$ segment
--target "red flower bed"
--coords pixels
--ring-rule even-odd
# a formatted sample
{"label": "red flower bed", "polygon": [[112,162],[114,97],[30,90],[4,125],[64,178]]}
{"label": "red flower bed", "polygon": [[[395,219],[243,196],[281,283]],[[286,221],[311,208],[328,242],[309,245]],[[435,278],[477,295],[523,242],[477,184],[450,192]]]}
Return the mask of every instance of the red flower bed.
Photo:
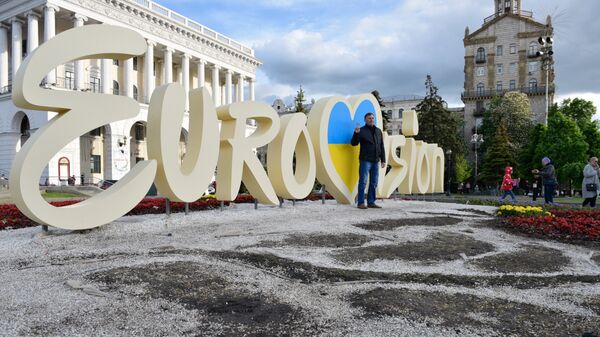
{"label": "red flower bed", "polygon": [[545,216],[529,217],[517,216],[506,218],[507,225],[520,231],[560,239],[567,239],[593,241],[600,241],[600,212],[589,210],[551,210],[554,216]]}
{"label": "red flower bed", "polygon": [[[37,224],[22,214],[14,204],[5,204],[0,206],[0,230],[7,229],[13,229],[37,226]],[[130,211],[125,215],[165,214],[166,203],[164,198],[145,198]],[[189,211],[196,211],[219,208],[220,206],[220,201],[213,199],[207,199],[189,203]],[[171,202],[170,206],[172,213],[185,212],[185,203],[181,202]],[[238,195],[234,202],[237,203],[254,203],[254,197],[247,194]],[[57,207],[61,207],[76,204],[82,200],[69,200],[71,201],[53,202],[51,204]],[[305,200],[321,200],[321,194],[316,193],[308,196]],[[326,199],[332,199],[331,195],[327,192]],[[230,204],[227,200],[223,205],[227,206]]]}

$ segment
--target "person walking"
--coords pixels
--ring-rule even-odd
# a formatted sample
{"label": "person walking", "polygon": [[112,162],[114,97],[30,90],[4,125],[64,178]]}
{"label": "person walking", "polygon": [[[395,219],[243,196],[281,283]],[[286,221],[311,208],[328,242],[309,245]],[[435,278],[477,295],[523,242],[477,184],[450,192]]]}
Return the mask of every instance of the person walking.
{"label": "person walking", "polygon": [[[356,146],[360,144],[359,160],[360,164],[359,169],[358,198],[358,208],[362,209],[371,208],[382,208],[376,204],[376,187],[378,183],[379,169],[379,161],[382,169],[386,167],[386,163],[382,131],[375,126],[375,118],[373,112],[368,112],[364,117],[365,124],[362,128],[357,124],[351,140],[351,145]],[[365,200],[364,195],[365,187],[367,183],[367,177],[369,177],[369,183],[367,197],[367,205],[363,204]]]}
{"label": "person walking", "polygon": [[510,195],[511,197],[512,202],[514,203],[516,202],[516,198],[514,193],[512,190],[514,186],[514,181],[511,176],[513,169],[512,167],[508,166],[506,167],[505,168],[505,173],[502,182],[501,189],[503,190],[503,194],[502,197],[497,201],[502,202],[505,198]]}
{"label": "person walking", "polygon": [[555,170],[554,166],[552,162],[548,157],[544,157],[542,160],[543,169],[541,170],[536,169],[532,170],[532,174],[538,174],[542,178],[544,189],[544,198],[546,204],[554,204],[553,199],[557,183]]}
{"label": "person walking", "polygon": [[582,196],[584,200],[582,204],[582,208],[589,204],[593,208],[595,207],[596,203],[598,186],[600,185],[600,181],[599,177],[600,173],[600,168],[598,164],[598,157],[592,157],[584,168],[583,171],[582,192]]}

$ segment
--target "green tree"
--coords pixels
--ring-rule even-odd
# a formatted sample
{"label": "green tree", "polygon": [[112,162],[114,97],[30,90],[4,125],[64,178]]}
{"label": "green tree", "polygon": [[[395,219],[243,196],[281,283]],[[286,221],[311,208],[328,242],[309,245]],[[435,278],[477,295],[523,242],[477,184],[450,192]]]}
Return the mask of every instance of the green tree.
{"label": "green tree", "polygon": [[495,135],[485,154],[482,169],[481,180],[486,183],[491,185],[495,185],[500,183],[504,174],[504,170],[506,166],[516,166],[514,147],[510,142],[506,127],[501,123],[496,130]]}
{"label": "green tree", "polygon": [[301,85],[300,87],[295,98],[294,99],[295,111],[298,112],[306,113],[304,105],[305,100],[306,102],[305,93]]}
{"label": "green tree", "polygon": [[588,145],[587,157],[600,156],[600,134],[598,122],[592,119],[596,112],[596,108],[591,101],[578,98],[574,99],[567,99],[562,102],[558,108],[564,115],[571,118],[576,122]]}
{"label": "green tree", "polygon": [[572,118],[566,116],[561,111],[557,111],[549,116],[547,132],[545,132],[542,140],[536,150],[538,161],[544,156],[547,156],[553,160],[557,173],[560,182],[563,187],[570,186],[574,180],[578,180],[581,173],[576,172],[578,167],[583,168],[581,165],[587,163],[587,156],[588,146],[582,133],[576,123]]}
{"label": "green tree", "polygon": [[382,129],[383,131],[387,131],[387,127],[390,121],[390,117],[383,109],[385,106],[382,99],[379,94],[378,90],[375,90],[370,93],[374,96],[378,103],[382,112],[382,124],[383,128]]}
{"label": "green tree", "polygon": [[543,124],[537,124],[530,133],[530,137],[528,145],[519,154],[519,158],[520,174],[526,179],[534,178],[530,172],[534,169],[539,168],[541,159],[544,155],[543,150],[544,146],[542,143],[545,139],[547,130],[547,126]]}
{"label": "green tree", "polygon": [[465,147],[461,134],[461,123],[460,119],[446,108],[446,104],[438,93],[438,88],[433,84],[431,76],[427,75],[425,84],[426,88],[426,95],[422,102],[419,103],[416,108],[419,122],[419,134],[414,138],[430,143],[435,143],[445,150],[452,150],[453,156],[452,162],[456,163],[456,156],[464,153]]}
{"label": "green tree", "polygon": [[457,182],[465,182],[472,174],[472,169],[468,162],[463,154],[460,154],[456,156],[455,163],[455,178]]}
{"label": "green tree", "polygon": [[[534,123],[532,119],[533,116],[527,95],[519,92],[508,92],[502,97],[495,97],[492,101],[488,110],[484,115],[482,129],[482,133],[485,139],[493,139],[497,128],[502,124],[506,128],[508,139],[517,152],[519,152],[528,145],[529,133],[533,127]],[[489,145],[484,143],[482,147],[482,151],[486,151]]]}

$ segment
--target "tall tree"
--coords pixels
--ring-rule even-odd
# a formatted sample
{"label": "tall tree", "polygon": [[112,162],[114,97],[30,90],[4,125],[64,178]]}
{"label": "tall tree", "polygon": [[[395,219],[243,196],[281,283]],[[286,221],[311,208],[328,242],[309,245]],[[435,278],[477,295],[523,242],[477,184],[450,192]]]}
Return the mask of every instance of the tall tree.
{"label": "tall tree", "polygon": [[419,122],[419,134],[414,138],[431,143],[435,143],[445,150],[452,149],[453,157],[452,162],[456,162],[456,156],[464,153],[465,146],[461,136],[461,122],[459,118],[447,109],[444,101],[438,93],[438,88],[433,84],[431,76],[427,75],[425,84],[426,90],[426,95],[422,102],[419,103],[416,108]]}
{"label": "tall tree", "polygon": [[[508,139],[515,148],[516,151],[520,151],[527,146],[530,132],[534,124],[532,120],[533,116],[527,95],[519,92],[508,92],[502,97],[497,97],[493,99],[488,110],[484,115],[482,130],[484,138],[490,139],[494,138],[495,131],[500,125],[504,125],[507,131]],[[484,143],[482,147],[482,151],[486,151],[489,145]]]}
{"label": "tall tree", "polygon": [[305,100],[306,102],[305,93],[301,85],[300,86],[300,87],[295,98],[294,99],[295,111],[298,112],[306,113],[306,112],[304,105]]}
{"label": "tall tree", "polygon": [[600,134],[598,121],[592,120],[597,110],[591,101],[578,98],[574,99],[565,99],[558,108],[564,115],[573,119],[581,131],[588,145],[587,157],[600,156]]}
{"label": "tall tree", "polygon": [[380,94],[378,90],[375,90],[370,93],[374,96],[378,103],[382,112],[382,121],[383,131],[387,131],[387,127],[389,123],[390,116],[386,113],[384,109],[385,105],[382,98],[381,99]]}
{"label": "tall tree", "polygon": [[548,123],[548,128],[544,135],[543,139],[536,151],[538,160],[545,156],[547,156],[553,160],[557,173],[559,181],[563,186],[570,185],[572,181],[580,179],[581,173],[576,171],[578,167],[583,168],[582,164],[586,163],[588,146],[583,135],[576,123],[572,118],[565,116],[561,111],[557,111],[549,116]]}
{"label": "tall tree", "polygon": [[494,137],[485,154],[482,166],[482,173],[481,180],[489,184],[494,185],[500,183],[504,174],[504,170],[506,166],[515,166],[516,162],[515,157],[515,149],[514,145],[510,143],[508,133],[504,124],[500,124],[497,128]]}

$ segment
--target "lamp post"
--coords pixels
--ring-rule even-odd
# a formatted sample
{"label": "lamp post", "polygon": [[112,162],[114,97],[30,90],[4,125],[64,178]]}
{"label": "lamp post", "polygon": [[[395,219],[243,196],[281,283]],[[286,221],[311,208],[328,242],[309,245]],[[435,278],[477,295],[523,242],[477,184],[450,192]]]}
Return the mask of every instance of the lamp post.
{"label": "lamp post", "polygon": [[478,148],[480,144],[484,142],[483,135],[481,134],[477,134],[477,130],[476,130],[471,139],[471,143],[474,144],[475,148],[475,167],[474,184],[473,188],[475,192],[476,191],[478,190],[477,186],[478,170]]}
{"label": "lamp post", "polygon": [[543,68],[546,72],[545,96],[546,100],[545,108],[544,123],[546,126],[548,121],[549,103],[549,73],[553,66],[553,38],[550,36],[546,36],[538,38],[538,42],[541,46],[540,50],[535,54],[539,57],[541,57],[542,61]]}
{"label": "lamp post", "polygon": [[452,160],[451,154],[452,156],[452,151],[453,150],[449,149],[444,153],[446,154],[448,158],[447,175],[448,176],[447,181],[446,196],[450,196],[451,182],[452,172],[451,167],[452,169],[451,162],[451,158]]}

